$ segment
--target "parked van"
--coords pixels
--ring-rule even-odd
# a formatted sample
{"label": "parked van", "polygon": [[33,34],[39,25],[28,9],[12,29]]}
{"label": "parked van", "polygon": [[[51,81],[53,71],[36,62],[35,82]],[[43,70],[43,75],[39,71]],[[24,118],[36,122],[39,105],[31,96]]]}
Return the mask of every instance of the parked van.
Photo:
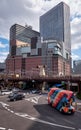
{"label": "parked van", "polygon": [[51,88],[48,94],[48,104],[50,104],[50,105],[58,110],[63,113],[73,114],[75,111],[75,107],[72,105],[75,103],[75,99],[74,94],[72,91],[59,89],[60,88]]}

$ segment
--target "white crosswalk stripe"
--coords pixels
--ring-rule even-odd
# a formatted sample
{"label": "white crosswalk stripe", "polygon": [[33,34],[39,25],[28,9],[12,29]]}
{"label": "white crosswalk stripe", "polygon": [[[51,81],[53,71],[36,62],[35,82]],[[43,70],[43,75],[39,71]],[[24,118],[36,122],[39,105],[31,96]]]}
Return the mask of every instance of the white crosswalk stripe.
{"label": "white crosswalk stripe", "polygon": [[2,127],[0,127],[0,130],[13,130],[15,129],[10,129],[9,127],[9,129]]}
{"label": "white crosswalk stripe", "polygon": [[0,130],[7,130],[5,128],[1,127],[0,126]]}
{"label": "white crosswalk stripe", "polygon": [[36,104],[38,104],[38,101],[41,96],[35,96],[37,97],[33,97],[25,99],[26,100],[32,102]]}

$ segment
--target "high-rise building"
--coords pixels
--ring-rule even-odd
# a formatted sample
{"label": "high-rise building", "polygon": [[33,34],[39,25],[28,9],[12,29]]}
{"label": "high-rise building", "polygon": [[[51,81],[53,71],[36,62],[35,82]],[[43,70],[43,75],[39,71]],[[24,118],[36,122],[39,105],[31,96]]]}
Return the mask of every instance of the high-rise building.
{"label": "high-rise building", "polygon": [[32,69],[37,67],[37,65],[41,64],[41,57],[40,59],[41,53],[41,48],[40,37],[40,33],[36,31],[33,30],[31,26],[27,26],[27,24],[25,27],[18,24],[13,24],[15,25],[11,26],[10,31],[10,47],[9,54],[6,60],[6,72],[9,74],[14,74],[19,73],[21,76],[24,72],[25,73],[30,70],[32,71]]}
{"label": "high-rise building", "polygon": [[20,55],[20,53],[23,49],[21,51],[21,47],[23,46],[27,47],[28,53],[30,53],[30,47],[33,41],[34,41],[35,45],[37,41],[37,39],[40,35],[40,33],[31,29],[33,28],[31,26],[27,26],[27,24],[25,27],[18,24],[14,24],[10,29],[10,55],[12,56],[16,55]]}
{"label": "high-rise building", "polygon": [[81,75],[81,60],[74,60],[73,63],[73,74],[76,74]]}
{"label": "high-rise building", "polygon": [[71,52],[70,30],[70,11],[69,6],[62,2],[56,6],[40,17],[40,33],[36,31],[32,30],[31,26],[27,26],[23,27],[23,26],[17,24],[13,25],[10,29],[10,47],[9,56],[7,57],[6,64],[6,69],[7,73],[15,73],[13,74],[19,73],[21,76],[24,72],[24,74],[28,74],[28,71],[32,71],[32,69],[37,69],[37,66],[45,66],[45,73],[46,71],[48,76],[48,74],[53,75],[70,75],[70,70],[71,66],[70,62],[71,60],[70,56]]}
{"label": "high-rise building", "polygon": [[[57,59],[53,57],[57,57],[58,64],[57,65],[57,69],[56,73],[65,75],[70,74],[71,66],[71,40],[70,35],[71,37],[70,30],[70,9],[68,5],[67,5],[63,2],[60,3],[56,6],[44,14],[40,17],[40,35],[42,39],[42,46],[46,46],[45,45],[45,41],[48,45],[48,46],[46,45],[48,50],[51,50],[52,54],[51,52],[50,57],[52,58],[48,58],[49,57],[49,53],[48,56],[43,49],[44,47],[42,48],[42,52],[45,52],[44,53],[44,55],[42,54],[44,63],[47,65],[47,69],[48,68],[52,71],[54,71],[55,67],[54,66],[56,65],[52,65],[56,62],[54,61],[53,60]],[[47,57],[47,59],[51,59],[51,61],[49,63],[52,63],[49,65],[48,66],[48,60],[45,60],[46,58]],[[57,52],[58,51],[56,55],[55,53],[55,48]],[[46,56],[44,59],[45,54]],[[59,52],[60,50],[60,54]],[[47,54],[47,51],[46,52]]]}
{"label": "high-rise building", "polygon": [[60,3],[56,6],[50,10],[40,17],[40,34],[43,39],[44,40],[48,40],[48,39],[60,41],[60,42],[64,43],[63,47],[65,50],[65,54],[66,52],[65,56],[68,55],[72,54],[71,53],[71,40],[70,36],[71,38],[70,29],[70,10],[69,6],[62,2]]}

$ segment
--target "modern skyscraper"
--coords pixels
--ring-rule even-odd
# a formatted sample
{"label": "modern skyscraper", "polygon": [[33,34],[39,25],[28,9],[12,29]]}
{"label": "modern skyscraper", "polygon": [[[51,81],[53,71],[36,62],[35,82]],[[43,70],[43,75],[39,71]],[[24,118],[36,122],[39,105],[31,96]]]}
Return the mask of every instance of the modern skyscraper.
{"label": "modern skyscraper", "polygon": [[30,72],[33,68],[37,67],[37,65],[41,64],[41,50],[40,37],[40,33],[36,31],[33,30],[31,26],[27,26],[27,24],[25,27],[18,24],[13,24],[15,25],[11,26],[10,31],[10,47],[9,54],[6,60],[6,72],[9,74],[16,74],[23,75],[21,74],[25,73],[30,70]]}
{"label": "modern skyscraper", "polygon": [[40,34],[44,41],[45,40],[49,40],[47,39],[56,40],[62,42],[63,42],[63,47],[65,51],[64,54],[65,52],[64,56],[65,55],[64,57],[68,56],[66,55],[71,55],[71,40],[70,36],[71,38],[70,29],[70,10],[69,6],[62,2],[60,3],[56,6],[50,10],[40,17]]}
{"label": "modern skyscraper", "polygon": [[[14,74],[18,73],[19,75],[28,74],[28,70],[30,75],[30,71],[37,69],[37,66],[45,66],[45,72],[47,72],[47,75],[70,75],[71,64],[71,60],[70,56],[71,52],[70,30],[70,11],[69,6],[62,2],[60,3],[49,11],[40,17],[40,33],[36,31],[32,30],[31,26],[28,26],[24,27],[20,25],[16,24],[11,27],[10,30],[10,48],[9,55],[6,61],[6,69],[7,73],[14,73]],[[41,34],[41,39],[40,37]],[[35,73],[34,76],[36,73],[35,71]]]}
{"label": "modern skyscraper", "polygon": [[27,24],[25,27],[18,24],[14,24],[10,29],[10,53],[12,56],[16,55],[19,49],[19,46],[30,46],[33,41],[34,41],[35,44],[37,37],[41,36],[40,35],[40,33],[36,31],[33,30],[31,26],[27,26]]}
{"label": "modern skyscraper", "polygon": [[[71,38],[70,29],[70,9],[68,5],[67,5],[63,2],[60,3],[50,10],[44,14],[40,17],[40,35],[42,39],[42,49],[43,61],[47,66],[47,68],[50,67],[49,69],[52,71],[54,71],[56,67],[56,72],[54,73],[58,74],[57,73],[59,74],[66,75],[70,74],[71,66],[71,57],[70,59],[71,53],[71,40],[70,36]],[[45,49],[43,49],[45,45],[46,42],[47,46],[46,44],[48,51],[48,54],[46,49],[46,55],[44,50]],[[54,65],[54,62],[55,64],[57,59],[57,66]],[[48,61],[48,59],[51,59],[51,61]],[[56,53],[57,50],[57,55]],[[45,59],[44,57],[45,55]],[[51,64],[48,64],[49,63]]]}

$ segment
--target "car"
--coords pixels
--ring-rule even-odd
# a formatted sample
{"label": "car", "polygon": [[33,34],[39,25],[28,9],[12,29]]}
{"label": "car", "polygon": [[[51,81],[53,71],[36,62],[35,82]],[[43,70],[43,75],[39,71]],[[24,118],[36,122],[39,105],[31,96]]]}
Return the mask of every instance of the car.
{"label": "car", "polygon": [[10,101],[14,101],[21,100],[26,97],[25,96],[25,95],[21,93],[13,93],[8,96],[8,97]]}
{"label": "car", "polygon": [[13,93],[16,93],[22,91],[18,88],[15,88],[15,86],[12,90]]}
{"label": "car", "polygon": [[8,95],[12,93],[12,91],[5,89],[3,90],[1,90],[1,95]]}
{"label": "car", "polygon": [[41,91],[36,89],[37,90],[32,90],[32,94],[41,94]]}

